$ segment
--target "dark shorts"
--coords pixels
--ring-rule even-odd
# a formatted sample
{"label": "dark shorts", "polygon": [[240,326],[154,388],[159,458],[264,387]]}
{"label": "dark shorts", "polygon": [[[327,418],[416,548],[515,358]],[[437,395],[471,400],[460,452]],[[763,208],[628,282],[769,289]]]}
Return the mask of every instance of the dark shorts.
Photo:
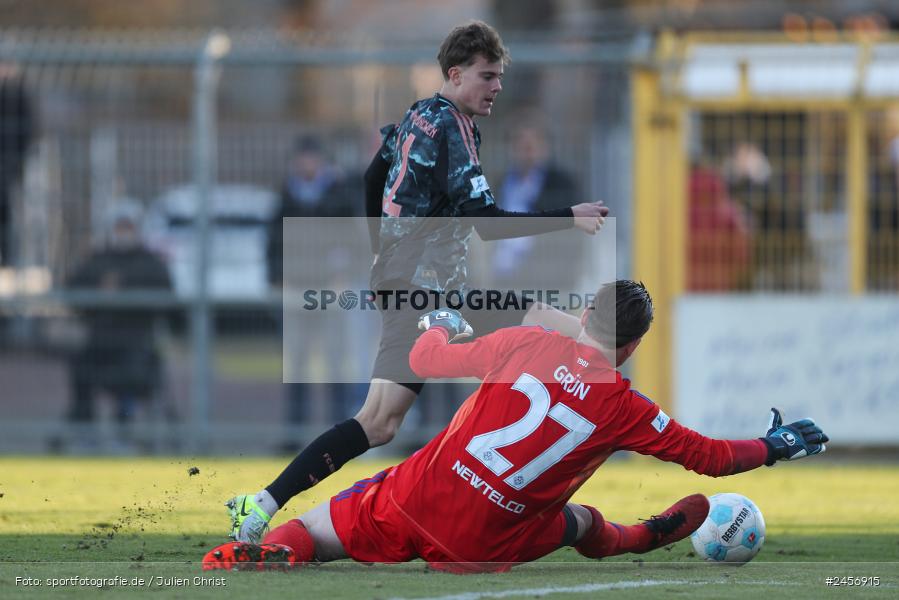
{"label": "dark shorts", "polygon": [[502,328],[520,325],[533,301],[521,298],[513,292],[495,292],[484,290],[472,290],[466,293],[466,298],[456,295],[434,297],[434,292],[407,288],[409,301],[397,303],[393,294],[377,304],[382,320],[381,338],[372,373],[372,379],[383,379],[397,383],[419,395],[425,380],[414,374],[409,365],[409,356],[411,349],[421,332],[418,328],[418,320],[421,315],[437,308],[457,308],[474,330],[474,336],[466,341],[491,333]]}

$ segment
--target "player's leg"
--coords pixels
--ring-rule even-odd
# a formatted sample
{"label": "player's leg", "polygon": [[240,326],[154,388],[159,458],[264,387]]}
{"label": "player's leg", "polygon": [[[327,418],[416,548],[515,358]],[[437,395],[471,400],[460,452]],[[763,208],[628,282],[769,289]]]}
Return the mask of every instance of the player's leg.
{"label": "player's leg", "polygon": [[362,454],[372,447],[385,444],[393,438],[405,415],[414,401],[421,386],[414,389],[389,381],[377,379],[372,381],[365,403],[356,417],[338,424],[318,437],[302,450],[284,470],[266,488],[255,494],[237,496],[226,503],[232,520],[232,536],[235,540],[258,543],[264,535],[271,517],[291,499],[316,484],[341,468],[345,463]]}
{"label": "player's leg", "polygon": [[371,448],[389,443],[395,436],[404,418],[424,385],[424,381],[413,372],[409,364],[409,354],[420,333],[417,326],[420,311],[404,304],[400,309],[382,310],[382,333],[377,355],[372,370],[372,381],[364,404],[354,418],[363,428]]}
{"label": "player's leg", "polygon": [[[299,520],[314,541],[315,548],[313,557],[320,562],[326,562],[348,558],[349,556],[336,533],[331,516],[330,503],[322,503],[301,516]],[[270,536],[275,536],[279,528],[272,531]],[[266,541],[270,541],[267,536]]]}
{"label": "player's leg", "polygon": [[625,526],[605,520],[599,511],[592,507],[573,504],[568,505],[585,524],[589,516],[589,526],[580,534],[574,547],[580,553],[589,558],[599,558],[627,553],[644,553],[676,542],[688,536],[699,527],[708,515],[709,506],[708,499],[700,494],[695,494],[682,499],[660,514],[638,524]]}
{"label": "player's leg", "polygon": [[269,532],[264,539],[264,543],[271,543],[285,545],[293,549],[298,561],[308,562],[313,559],[320,562],[325,562],[343,559],[349,557],[336,533],[331,517],[330,502],[320,504],[296,519],[293,519]]}
{"label": "player's leg", "polygon": [[[458,573],[473,572],[504,572],[519,564],[537,560],[563,547],[571,547],[589,526],[590,515],[578,505],[567,504],[552,518],[548,517],[533,521],[503,551],[501,560],[494,562],[466,563],[460,565],[449,562],[442,564],[436,563],[432,565],[435,569]],[[431,562],[433,557],[424,557]]]}
{"label": "player's leg", "polygon": [[347,462],[368,450],[370,446],[364,430],[360,423],[353,418],[336,425],[322,434],[303,449],[272,483],[255,494],[239,495],[226,502],[232,522],[231,536],[238,541],[258,543],[266,532],[271,517],[293,497],[313,486],[340,468]]}
{"label": "player's leg", "polygon": [[410,560],[415,557],[414,545],[410,544],[408,527],[403,517],[396,512],[390,500],[387,479],[390,469],[386,469],[369,478],[361,480],[331,498],[329,502],[320,504],[296,519],[292,519],[268,533],[261,543],[237,541],[220,545],[207,553],[203,560],[203,569],[232,568],[246,568],[263,570],[307,563],[314,560],[321,562],[352,558],[366,562],[400,562]]}
{"label": "player's leg", "polygon": [[[508,549],[503,562],[476,564],[483,571],[506,571],[517,564],[536,560],[566,546],[573,546],[579,553],[590,558],[599,558],[626,553],[644,553],[675,542],[688,536],[704,521],[708,513],[708,501],[704,496],[697,494],[682,499],[661,514],[636,525],[624,526],[606,521],[600,512],[593,507],[569,503],[552,519],[539,529],[523,533]],[[453,565],[445,565],[444,570],[454,571]]]}
{"label": "player's leg", "polygon": [[309,444],[266,489],[277,504],[277,508],[283,507],[290,499],[309,488],[339,469],[348,461],[362,454],[370,448],[385,444],[392,440],[402,421],[421,389],[421,385],[411,387],[380,379],[376,379],[371,382],[365,402],[356,417],[340,423]]}
{"label": "player's leg", "polygon": [[422,389],[421,385],[405,385],[382,379],[374,379],[371,384],[364,404],[354,418],[361,426],[371,447],[376,447],[389,443],[395,436],[404,418]]}

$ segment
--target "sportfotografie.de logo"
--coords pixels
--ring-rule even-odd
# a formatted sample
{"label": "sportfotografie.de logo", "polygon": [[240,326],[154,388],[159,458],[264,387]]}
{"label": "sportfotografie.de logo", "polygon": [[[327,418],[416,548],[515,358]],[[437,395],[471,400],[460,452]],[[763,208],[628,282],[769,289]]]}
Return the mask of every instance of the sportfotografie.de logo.
{"label": "sportfotografie.de logo", "polygon": [[578,310],[593,305],[595,293],[563,292],[559,290],[473,290],[463,291],[453,290],[443,293],[432,290],[417,289],[413,290],[355,290],[307,289],[301,293],[302,301],[299,306],[303,311],[352,310],[399,310],[406,308],[422,311],[450,308],[456,310],[522,310],[534,303],[541,303],[560,310]]}

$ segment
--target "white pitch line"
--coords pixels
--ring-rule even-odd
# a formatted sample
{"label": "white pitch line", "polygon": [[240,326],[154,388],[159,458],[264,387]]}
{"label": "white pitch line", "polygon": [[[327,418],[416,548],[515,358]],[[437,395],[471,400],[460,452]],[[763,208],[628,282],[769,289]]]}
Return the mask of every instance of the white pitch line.
{"label": "white pitch line", "polygon": [[[493,592],[473,592],[425,598],[418,598],[414,600],[478,600],[482,598],[504,598],[518,596],[541,596],[564,593],[577,593],[658,586],[665,585],[701,585],[707,582],[702,582],[675,580],[647,580],[638,582],[628,581],[609,583],[587,584],[576,586],[517,589]],[[390,600],[413,600],[402,598],[393,598]]]}

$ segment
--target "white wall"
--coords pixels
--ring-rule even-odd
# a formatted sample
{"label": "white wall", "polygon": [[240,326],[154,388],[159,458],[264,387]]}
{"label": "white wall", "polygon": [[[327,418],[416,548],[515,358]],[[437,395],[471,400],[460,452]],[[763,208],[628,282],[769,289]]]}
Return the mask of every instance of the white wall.
{"label": "white wall", "polygon": [[761,436],[770,406],[783,409],[788,423],[810,415],[830,435],[833,444],[899,444],[899,298],[870,296],[866,298],[757,295],[741,298],[717,296],[683,297],[675,309],[675,416],[680,422],[713,437],[744,438]]}

